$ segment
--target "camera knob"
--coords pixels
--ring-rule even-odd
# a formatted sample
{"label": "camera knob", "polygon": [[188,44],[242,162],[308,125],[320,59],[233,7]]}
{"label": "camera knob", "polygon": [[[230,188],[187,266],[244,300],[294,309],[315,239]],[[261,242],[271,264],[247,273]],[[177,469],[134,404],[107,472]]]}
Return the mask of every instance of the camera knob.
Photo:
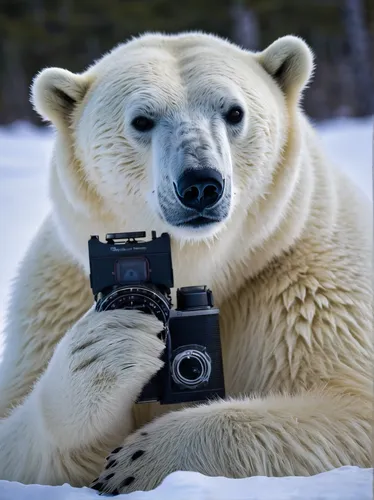
{"label": "camera knob", "polygon": [[213,299],[213,295],[211,290],[205,286],[196,286],[182,287],[177,290],[177,310],[185,310],[208,309],[214,307]]}

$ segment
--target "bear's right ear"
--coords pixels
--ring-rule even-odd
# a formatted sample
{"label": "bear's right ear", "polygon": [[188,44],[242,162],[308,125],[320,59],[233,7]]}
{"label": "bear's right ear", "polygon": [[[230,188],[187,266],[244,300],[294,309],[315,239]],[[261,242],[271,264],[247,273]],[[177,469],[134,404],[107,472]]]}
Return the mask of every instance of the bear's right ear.
{"label": "bear's right ear", "polygon": [[54,125],[63,124],[68,124],[73,110],[78,103],[83,99],[89,87],[89,80],[87,76],[75,74],[67,70],[59,68],[48,68],[41,71],[34,79],[31,89],[31,101],[35,109],[42,118],[51,121]]}
{"label": "bear's right ear", "polygon": [[279,85],[289,99],[296,98],[298,100],[302,91],[313,76],[314,66],[314,56],[312,51],[308,45],[299,37],[291,35],[287,35],[280,38],[275,41],[263,51],[255,55],[257,59],[264,68]]}

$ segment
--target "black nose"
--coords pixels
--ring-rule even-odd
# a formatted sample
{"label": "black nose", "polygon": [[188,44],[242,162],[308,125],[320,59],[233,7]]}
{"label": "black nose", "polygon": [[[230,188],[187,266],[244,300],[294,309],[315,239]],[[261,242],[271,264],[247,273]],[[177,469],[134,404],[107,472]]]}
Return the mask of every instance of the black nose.
{"label": "black nose", "polygon": [[221,175],[217,170],[209,168],[201,168],[203,169],[189,170],[184,174],[183,174],[175,185],[178,198],[186,207],[202,210],[215,204],[222,196],[224,189],[224,181]]}

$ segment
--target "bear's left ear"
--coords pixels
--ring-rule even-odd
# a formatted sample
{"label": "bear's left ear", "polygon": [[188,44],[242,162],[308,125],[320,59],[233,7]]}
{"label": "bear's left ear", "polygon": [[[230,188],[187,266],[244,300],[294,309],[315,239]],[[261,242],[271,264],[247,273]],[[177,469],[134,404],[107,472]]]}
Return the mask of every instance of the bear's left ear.
{"label": "bear's left ear", "polygon": [[31,101],[35,109],[42,118],[50,121],[56,125],[61,124],[68,125],[73,111],[77,104],[82,101],[90,85],[90,82],[87,76],[75,74],[67,70],[60,68],[46,68],[37,75],[34,80],[31,89]]}
{"label": "bear's left ear", "polygon": [[314,57],[312,51],[306,43],[299,37],[289,35],[280,38],[274,42],[263,51],[255,55],[258,61],[264,68],[277,82],[288,98],[298,98],[312,76],[314,69]]}

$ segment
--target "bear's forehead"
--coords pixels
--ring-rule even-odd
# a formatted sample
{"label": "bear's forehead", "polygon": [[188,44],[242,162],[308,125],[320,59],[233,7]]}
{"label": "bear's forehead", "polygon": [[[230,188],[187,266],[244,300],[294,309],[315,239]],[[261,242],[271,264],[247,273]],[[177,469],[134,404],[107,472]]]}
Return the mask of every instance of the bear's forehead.
{"label": "bear's forehead", "polygon": [[236,81],[240,87],[248,73],[247,62],[235,51],[228,56],[214,46],[194,44],[189,46],[169,47],[146,46],[138,47],[125,47],[109,55],[106,60],[100,61],[94,70],[99,81],[103,81],[117,85],[128,95],[141,89],[156,92],[164,90],[168,93],[184,94],[189,93],[195,94],[207,91],[221,93],[233,88]]}
{"label": "bear's forehead", "polygon": [[205,38],[187,38],[175,39],[166,37],[162,42],[158,39],[147,39],[120,46],[106,56],[94,66],[93,71],[98,76],[106,75],[110,76],[121,75],[125,77],[142,79],[152,82],[171,77],[175,80],[183,80],[186,84],[202,77],[216,77],[227,76],[231,78],[246,71],[249,60],[250,54],[240,50],[227,43],[222,51],[222,44]]}

